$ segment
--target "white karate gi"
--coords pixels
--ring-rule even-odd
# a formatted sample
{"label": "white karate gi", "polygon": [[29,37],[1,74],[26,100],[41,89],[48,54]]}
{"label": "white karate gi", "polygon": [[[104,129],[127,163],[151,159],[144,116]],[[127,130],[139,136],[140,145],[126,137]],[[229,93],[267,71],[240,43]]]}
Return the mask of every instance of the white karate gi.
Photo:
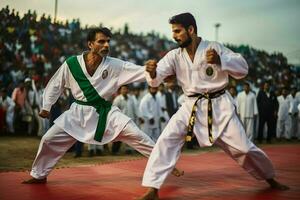
{"label": "white karate gi", "polygon": [[[121,141],[127,143],[146,156],[148,157],[155,143],[135,125],[131,119],[122,113],[116,106],[112,106],[108,114],[107,118],[105,131],[101,142],[95,141],[94,137],[99,116],[94,107],[90,106],[73,103],[70,108],[58,117],[54,122],[55,123],[47,132],[43,137],[40,144],[37,155],[32,167],[31,174],[34,178],[41,179],[48,175],[58,161],[71,146],[78,140],[84,143],[103,145],[112,141]],[[110,57],[104,58],[92,77],[88,74],[82,54],[76,57],[85,75],[101,97],[108,101],[120,86],[136,81],[142,81],[145,79],[144,74],[144,67],[138,66],[134,64]],[[45,89],[43,97],[43,109],[49,111],[60,95],[64,88],[70,88],[73,96],[76,100],[87,101],[78,84],[73,77],[65,61],[50,80]]]}
{"label": "white karate gi", "polygon": [[[210,93],[219,91],[227,86],[229,75],[237,79],[245,77],[248,71],[248,66],[246,62],[240,54],[235,53],[218,43],[205,41],[201,41],[197,49],[193,63],[185,49],[178,48],[169,52],[164,58],[159,61],[156,73],[157,75],[155,79],[151,79],[149,74],[146,73],[147,82],[154,87],[159,85],[165,77],[176,74],[178,83],[182,88],[185,95],[188,96],[195,94],[208,92]],[[212,129],[213,143],[220,147],[249,173],[257,179],[266,179],[274,177],[274,172],[272,164],[266,155],[249,140],[246,135],[243,127],[236,114],[235,109],[231,95],[227,92],[217,98],[212,99],[213,115],[213,122]],[[175,165],[181,152],[181,149],[185,142],[185,138],[193,105],[198,97],[188,97],[183,104],[171,119],[159,138],[150,156],[144,174],[142,186],[160,188],[164,181]],[[208,99],[202,98],[197,102],[196,120],[194,128],[194,133],[201,147],[202,146],[211,146],[212,144],[209,140],[208,133],[207,110]],[[213,48],[220,54],[221,66],[207,65],[205,59],[206,50]],[[211,76],[207,75],[206,71],[209,66],[213,66],[213,73]]]}
{"label": "white karate gi", "polygon": [[[149,93],[147,93],[141,100],[139,109],[142,117],[144,121],[144,123],[142,126],[142,130],[147,134],[156,142],[159,137],[160,133],[160,119],[162,116],[161,106],[156,96],[155,98]],[[150,119],[154,119],[154,123],[150,125]]]}
{"label": "white karate gi", "polygon": [[256,99],[256,95],[252,92],[250,91],[247,95],[245,91],[241,91],[237,96],[237,113],[238,113],[243,124],[246,132],[247,137],[252,141],[253,141],[254,137],[254,133],[253,135],[254,129],[254,123],[255,117],[258,113],[257,103]]}
{"label": "white karate gi", "polygon": [[287,96],[285,99],[282,94],[281,96],[277,97],[277,98],[279,105],[277,123],[277,127],[276,136],[277,138],[281,138],[283,135],[285,139],[290,139],[291,137],[291,131],[290,133],[291,127],[291,117],[289,114],[290,107],[291,105],[291,101],[290,96]]}

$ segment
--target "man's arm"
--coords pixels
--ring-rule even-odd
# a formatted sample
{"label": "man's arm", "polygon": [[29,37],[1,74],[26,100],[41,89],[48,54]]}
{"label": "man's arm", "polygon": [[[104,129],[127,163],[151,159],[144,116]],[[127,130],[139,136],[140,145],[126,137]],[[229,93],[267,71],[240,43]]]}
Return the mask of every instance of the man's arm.
{"label": "man's arm", "polygon": [[150,77],[152,78],[150,79],[154,79],[156,78],[156,74],[157,62],[156,60],[148,60],[146,63],[146,72],[148,72]]}
{"label": "man's arm", "polygon": [[226,71],[227,71],[229,75],[236,79],[240,79],[245,77],[248,73],[248,65],[244,58],[239,53],[235,53],[229,49],[218,43],[212,43],[207,51],[206,55],[207,63],[220,65],[221,66],[221,70]]}
{"label": "man's arm", "polygon": [[176,74],[175,69],[175,59],[175,52],[174,50],[167,53],[157,64],[156,60],[148,60],[146,63],[145,74],[147,82],[150,86],[154,87],[158,87],[160,83],[164,81],[164,79],[171,76]]}
{"label": "man's arm", "polygon": [[122,64],[122,68],[120,74],[118,78],[118,87],[129,84],[135,82],[144,82],[145,80],[145,73],[144,75],[145,67],[143,66],[137,65],[133,63],[125,61],[123,61]]}
{"label": "man's arm", "polygon": [[49,116],[52,105],[55,103],[60,96],[63,91],[65,85],[65,81],[67,81],[67,73],[68,67],[66,63],[64,63],[56,72],[49,81],[44,91],[43,95],[43,99],[42,108],[39,114],[40,117],[44,118],[48,118]]}

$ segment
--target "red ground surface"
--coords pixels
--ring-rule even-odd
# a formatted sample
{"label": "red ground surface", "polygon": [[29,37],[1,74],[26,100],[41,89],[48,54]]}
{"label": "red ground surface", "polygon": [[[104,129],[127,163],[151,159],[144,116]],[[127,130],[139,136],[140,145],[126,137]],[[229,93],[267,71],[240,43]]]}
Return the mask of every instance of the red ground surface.
{"label": "red ground surface", "polygon": [[[210,152],[197,155],[183,155],[180,159],[178,167],[185,170],[185,176],[178,178],[171,176],[168,178],[160,192],[160,196],[162,200],[267,200],[281,200],[300,199],[300,145],[278,145],[263,148],[275,165],[278,180],[288,185],[291,189],[287,191],[275,191],[268,188],[267,184],[257,181],[240,168],[234,161],[222,152]],[[130,200],[141,195],[145,192],[145,188],[141,187],[142,174],[146,164],[146,159],[140,159],[142,160],[128,161],[110,164],[79,167],[70,168],[56,169],[52,172],[48,178],[48,184],[42,185],[25,185],[19,183],[29,177],[28,172],[10,172],[0,173],[0,200]]]}

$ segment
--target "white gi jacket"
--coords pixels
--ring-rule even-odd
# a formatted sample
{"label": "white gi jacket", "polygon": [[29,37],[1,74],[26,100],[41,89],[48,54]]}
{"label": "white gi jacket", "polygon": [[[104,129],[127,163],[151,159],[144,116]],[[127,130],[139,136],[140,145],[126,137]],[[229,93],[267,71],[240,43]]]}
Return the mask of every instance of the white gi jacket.
{"label": "white gi jacket", "polygon": [[[229,75],[237,79],[245,77],[248,72],[248,65],[241,55],[230,50],[216,42],[211,42],[202,40],[197,49],[195,54],[194,61],[192,62],[185,48],[177,48],[167,53],[159,62],[157,68],[157,75],[155,79],[151,79],[149,73],[146,73],[146,77],[147,81],[151,86],[156,87],[162,82],[165,77],[176,74],[178,83],[182,88],[185,95],[188,96],[200,93],[212,93],[223,89],[227,86]],[[212,134],[214,142],[218,138],[235,112],[233,100],[230,94],[227,92],[218,98],[212,99],[213,115]],[[208,101],[203,98],[197,102],[196,120],[194,128],[194,132],[201,146],[211,146],[212,144],[209,140],[208,134],[207,111],[207,107]],[[197,98],[195,97],[190,97],[184,102],[172,119],[184,124],[188,125],[190,116],[192,111],[192,107]],[[221,66],[212,65],[208,65],[205,59],[206,51],[211,48],[215,49],[220,56],[221,62]],[[207,70],[211,66],[213,70],[212,75],[208,75]],[[235,147],[234,140],[226,141]]]}
{"label": "white gi jacket", "polygon": [[[121,111],[114,105],[109,112],[107,118],[105,132],[101,142],[94,141],[94,137],[99,116],[94,107],[73,103],[70,108],[58,117],[54,122],[59,127],[76,139],[84,143],[98,144],[102,145],[111,141],[116,137],[117,137],[124,127],[129,122],[130,118],[124,115],[117,115]],[[144,81],[145,79],[144,72],[145,68],[134,64],[110,57],[103,58],[103,59],[100,65],[92,76],[88,75],[82,53],[82,55],[77,56],[78,61],[85,75],[101,97],[106,100],[110,100],[113,94],[117,92],[118,88],[122,85],[128,84],[137,81]],[[72,95],[76,100],[87,101],[83,93],[78,84],[73,77],[66,62],[64,62],[47,84],[43,96],[43,109],[49,111],[50,111],[51,107],[58,99],[64,88],[70,88]]]}

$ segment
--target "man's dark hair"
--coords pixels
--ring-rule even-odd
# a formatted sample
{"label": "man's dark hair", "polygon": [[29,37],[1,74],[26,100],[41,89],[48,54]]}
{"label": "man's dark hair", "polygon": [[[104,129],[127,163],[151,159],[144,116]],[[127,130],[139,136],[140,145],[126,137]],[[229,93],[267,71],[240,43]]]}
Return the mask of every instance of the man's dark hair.
{"label": "man's dark hair", "polygon": [[190,27],[188,26],[193,26],[196,34],[197,34],[197,28],[196,21],[194,17],[191,13],[181,13],[183,14],[179,14],[174,16],[169,19],[169,23],[172,24],[181,24],[186,30]]}
{"label": "man's dark hair", "polygon": [[250,87],[250,83],[248,81],[244,81],[243,85],[246,85]]}
{"label": "man's dark hair", "polygon": [[96,40],[95,39],[95,37],[97,33],[101,33],[108,37],[112,37],[112,33],[111,33],[110,29],[109,29],[105,27],[95,27],[97,28],[92,28],[88,31],[87,38],[87,42],[92,41]]}

